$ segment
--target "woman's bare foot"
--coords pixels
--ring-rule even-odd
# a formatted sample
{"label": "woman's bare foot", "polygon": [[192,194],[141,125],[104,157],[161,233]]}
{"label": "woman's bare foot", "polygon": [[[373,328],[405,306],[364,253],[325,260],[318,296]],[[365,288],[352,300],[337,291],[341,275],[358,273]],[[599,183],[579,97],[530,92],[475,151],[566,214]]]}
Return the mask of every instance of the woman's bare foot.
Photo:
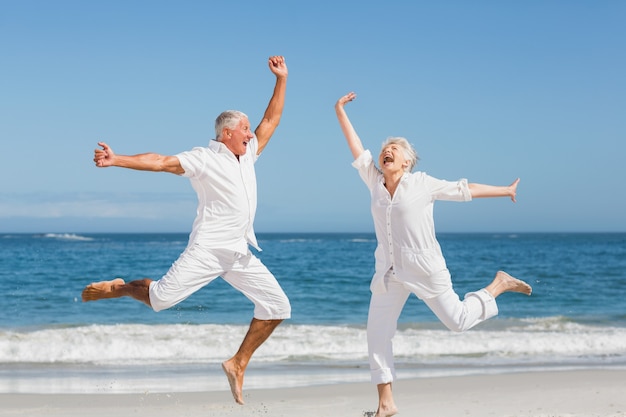
{"label": "woman's bare foot", "polygon": [[232,359],[222,363],[222,367],[227,377],[233,397],[237,403],[242,405],[244,404],[242,392],[243,380],[243,372],[240,372],[237,367],[233,364]]}
{"label": "woman's bare foot", "polygon": [[377,411],[375,415],[375,417],[390,417],[395,415],[398,413],[398,409],[394,406],[390,408],[384,408],[381,406]]}
{"label": "woman's bare foot", "polygon": [[82,293],[82,302],[92,301],[109,298],[115,298],[120,296],[114,291],[116,286],[120,286],[125,284],[124,280],[120,278],[115,279],[110,281],[104,281],[90,284],[86,286]]}
{"label": "woman's bare foot", "polygon": [[532,291],[532,287],[525,282],[511,276],[503,271],[498,271],[492,283],[485,288],[494,296],[494,298],[505,292],[516,292],[531,295]]}
{"label": "woman's bare foot", "polygon": [[396,406],[393,398],[392,389],[392,384],[390,383],[377,384],[378,395],[379,394],[378,408],[374,417],[390,417],[398,413],[398,410]]}

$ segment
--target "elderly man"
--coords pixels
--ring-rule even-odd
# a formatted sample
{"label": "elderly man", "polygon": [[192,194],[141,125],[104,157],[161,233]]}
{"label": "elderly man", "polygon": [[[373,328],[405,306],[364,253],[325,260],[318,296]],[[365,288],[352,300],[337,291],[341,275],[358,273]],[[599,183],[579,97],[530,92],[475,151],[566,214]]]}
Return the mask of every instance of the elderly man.
{"label": "elderly man", "polygon": [[250,252],[248,245],[258,248],[253,228],[257,199],[256,181],[254,163],[267,144],[279,123],[283,111],[288,70],[283,56],[273,56],[268,59],[269,70],[276,76],[274,91],[262,120],[253,133],[247,115],[238,111],[226,111],[218,116],[215,123],[216,139],[211,141],[208,147],[200,147],[172,156],[149,153],[128,156],[115,154],[106,143],[100,142],[94,158],[97,167],[115,166],[145,171],[166,172],[188,177],[198,196],[197,216],[185,250],[162,278],[155,281],[148,278],[127,282],[119,278],[90,284],[83,290],[82,299],[88,301],[127,296],[147,304],[155,311],[170,308],[220,276],[254,303],[254,315],[247,333],[237,353],[222,364],[236,402],[243,405],[242,389],[245,370],[252,355],[282,321],[291,317],[291,308],[288,299],[275,278],[259,259]]}

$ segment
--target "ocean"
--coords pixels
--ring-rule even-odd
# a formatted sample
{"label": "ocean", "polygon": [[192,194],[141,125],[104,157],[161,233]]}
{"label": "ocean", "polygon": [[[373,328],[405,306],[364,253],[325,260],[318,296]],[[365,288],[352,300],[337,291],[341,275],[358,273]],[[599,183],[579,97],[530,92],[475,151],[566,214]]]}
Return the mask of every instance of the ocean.
{"label": "ocean", "polygon": [[[113,393],[229,390],[219,364],[236,352],[251,318],[253,304],[219,278],[177,306],[158,313],[129,298],[81,303],[81,291],[87,283],[121,277],[127,280],[161,277],[186,246],[188,234],[0,234],[0,393]],[[438,235],[456,290],[461,295],[487,285],[499,268],[533,285],[532,296],[508,293],[498,298],[500,315],[463,334],[449,332],[417,298],[411,296],[404,309],[393,345],[399,378],[542,370],[626,366],[626,233],[486,233],[458,234],[451,233]],[[376,242],[372,233],[259,233],[260,257],[278,279],[292,303],[292,319],[285,321],[255,354],[248,369],[244,389],[369,381],[365,329]]]}

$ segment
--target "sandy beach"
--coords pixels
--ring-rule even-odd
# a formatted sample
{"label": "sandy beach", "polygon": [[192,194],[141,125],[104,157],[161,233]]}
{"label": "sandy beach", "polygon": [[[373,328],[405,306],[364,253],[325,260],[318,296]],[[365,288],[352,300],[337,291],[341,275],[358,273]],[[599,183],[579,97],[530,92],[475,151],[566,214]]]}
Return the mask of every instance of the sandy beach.
{"label": "sandy beach", "polygon": [[[399,380],[394,384],[395,397],[402,416],[455,417],[465,416],[528,417],[626,417],[626,370],[596,370],[556,371],[427,378]],[[346,383],[340,384],[268,390],[254,389],[245,391],[245,405],[241,406],[234,403],[229,392],[221,391],[200,393],[86,394],[0,394],[0,416],[36,416],[59,417],[82,416],[100,417],[119,416],[155,417],[188,416],[270,416],[274,417],[287,416],[309,417],[328,416],[372,417],[376,406],[375,387],[368,383]]]}

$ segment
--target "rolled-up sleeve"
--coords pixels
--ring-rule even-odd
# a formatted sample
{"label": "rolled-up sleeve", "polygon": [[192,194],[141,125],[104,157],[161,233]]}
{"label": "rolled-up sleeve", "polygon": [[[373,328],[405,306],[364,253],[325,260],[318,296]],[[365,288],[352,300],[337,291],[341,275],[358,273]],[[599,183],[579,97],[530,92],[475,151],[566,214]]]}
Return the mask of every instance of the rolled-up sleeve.
{"label": "rolled-up sleeve", "polygon": [[367,185],[371,189],[378,179],[381,174],[379,170],[376,167],[373,161],[373,158],[369,150],[365,150],[358,158],[353,161],[352,166],[357,169],[362,179]]}
{"label": "rolled-up sleeve", "polygon": [[428,188],[434,200],[463,201],[472,201],[472,196],[469,187],[468,180],[464,178],[460,179],[457,181],[450,181],[437,179],[433,177],[428,176],[427,179]]}

